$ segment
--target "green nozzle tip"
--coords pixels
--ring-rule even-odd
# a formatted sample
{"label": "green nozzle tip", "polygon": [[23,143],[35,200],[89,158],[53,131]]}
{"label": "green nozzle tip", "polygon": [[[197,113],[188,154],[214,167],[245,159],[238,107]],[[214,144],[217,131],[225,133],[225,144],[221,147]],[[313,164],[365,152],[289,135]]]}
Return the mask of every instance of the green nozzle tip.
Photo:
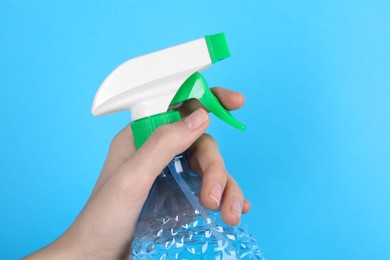
{"label": "green nozzle tip", "polygon": [[226,37],[224,33],[220,33],[218,34],[211,35],[209,36],[205,36],[205,38],[208,48],[210,56],[210,57],[213,63],[221,60],[230,56],[230,51],[227,42]]}

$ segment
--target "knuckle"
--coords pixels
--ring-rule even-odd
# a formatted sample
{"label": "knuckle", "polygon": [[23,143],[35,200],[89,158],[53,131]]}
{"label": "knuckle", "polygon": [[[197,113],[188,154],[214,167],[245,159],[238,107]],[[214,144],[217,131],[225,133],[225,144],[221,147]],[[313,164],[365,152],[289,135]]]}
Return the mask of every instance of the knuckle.
{"label": "knuckle", "polygon": [[204,134],[200,137],[201,138],[199,139],[205,143],[210,144],[217,145],[217,143],[213,137],[209,134],[206,133]]}
{"label": "knuckle", "polygon": [[119,133],[115,135],[111,142],[110,147],[110,148],[114,148],[120,145],[121,143],[121,133]]}
{"label": "knuckle", "polygon": [[234,178],[232,178],[229,174],[227,181],[227,185],[229,188],[230,193],[234,194],[234,196],[238,198],[240,201],[244,201],[244,195],[242,190],[239,185]]}
{"label": "knuckle", "polygon": [[130,158],[132,153],[135,149],[131,136],[130,138],[125,131],[122,131],[115,135],[110,144],[109,150],[109,154],[113,154],[117,157],[126,160]]}
{"label": "knuckle", "polygon": [[204,152],[208,152],[210,147],[214,149],[213,147],[216,147],[214,148],[218,149],[218,145],[216,141],[210,134],[205,133],[201,135],[195,143],[192,148],[194,152],[198,152],[202,153]]}
{"label": "knuckle", "polygon": [[224,182],[227,182],[228,176],[228,174],[226,170],[224,165],[222,163],[215,161],[208,164],[203,171],[204,173],[205,178],[211,178],[220,180]]}
{"label": "knuckle", "polygon": [[220,163],[216,161],[214,161],[212,162],[206,167],[206,171],[208,171],[214,173],[224,173],[225,176],[226,171],[223,165]]}

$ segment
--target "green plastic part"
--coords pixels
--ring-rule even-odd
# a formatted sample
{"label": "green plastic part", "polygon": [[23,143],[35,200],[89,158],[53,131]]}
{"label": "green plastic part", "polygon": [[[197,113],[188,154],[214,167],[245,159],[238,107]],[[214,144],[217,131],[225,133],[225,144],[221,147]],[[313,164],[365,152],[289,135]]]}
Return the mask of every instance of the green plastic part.
{"label": "green plastic part", "polygon": [[205,36],[205,38],[208,48],[211,60],[214,63],[230,56],[230,51],[227,42],[226,37],[224,33],[220,33],[218,34],[211,35],[209,36]]}
{"label": "green plastic part", "polygon": [[203,106],[209,111],[225,122],[236,128],[240,130],[245,130],[245,126],[234,118],[229,111],[224,108],[219,101],[213,94],[209,88],[203,76],[199,72],[195,72],[185,81],[176,94],[172,100],[171,105],[174,105],[185,101],[191,99],[198,99]]}
{"label": "green plastic part", "polygon": [[136,149],[139,149],[158,127],[167,124],[173,123],[179,121],[181,118],[180,113],[176,111],[170,111],[144,118],[139,119],[134,121],[131,125],[132,130],[134,138]]}

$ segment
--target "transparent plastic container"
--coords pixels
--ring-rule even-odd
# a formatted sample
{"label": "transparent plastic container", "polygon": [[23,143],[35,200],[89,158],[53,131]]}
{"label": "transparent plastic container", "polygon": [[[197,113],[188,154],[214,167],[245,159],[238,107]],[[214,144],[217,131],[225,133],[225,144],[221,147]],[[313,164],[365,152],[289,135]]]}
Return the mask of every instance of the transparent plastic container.
{"label": "transparent plastic container", "polygon": [[220,214],[219,210],[208,210],[202,203],[200,199],[200,193],[202,177],[191,169],[187,158],[188,152],[174,158],[156,180],[150,192],[139,218],[131,248],[131,259],[260,259],[264,259],[262,252],[255,240],[247,231],[243,225],[231,226],[224,223]]}

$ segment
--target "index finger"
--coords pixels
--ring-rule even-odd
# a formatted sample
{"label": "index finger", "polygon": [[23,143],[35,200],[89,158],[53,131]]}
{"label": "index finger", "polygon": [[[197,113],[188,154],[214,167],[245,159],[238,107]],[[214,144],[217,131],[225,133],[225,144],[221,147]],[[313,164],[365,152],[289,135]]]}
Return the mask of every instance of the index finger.
{"label": "index finger", "polygon": [[[225,89],[221,87],[215,87],[211,88],[212,93],[214,94],[225,109],[230,110],[235,110],[241,108],[245,102],[245,98],[244,97],[241,93]],[[201,107],[205,109],[206,109],[198,100],[194,99],[190,99],[190,100],[185,101],[183,105],[179,109],[183,117],[191,113],[197,109]]]}
{"label": "index finger", "polygon": [[245,99],[244,95],[238,92],[233,91],[219,87],[215,87],[210,89],[213,93],[218,99],[223,106],[228,110],[235,110],[240,108],[244,105],[245,101]]}

